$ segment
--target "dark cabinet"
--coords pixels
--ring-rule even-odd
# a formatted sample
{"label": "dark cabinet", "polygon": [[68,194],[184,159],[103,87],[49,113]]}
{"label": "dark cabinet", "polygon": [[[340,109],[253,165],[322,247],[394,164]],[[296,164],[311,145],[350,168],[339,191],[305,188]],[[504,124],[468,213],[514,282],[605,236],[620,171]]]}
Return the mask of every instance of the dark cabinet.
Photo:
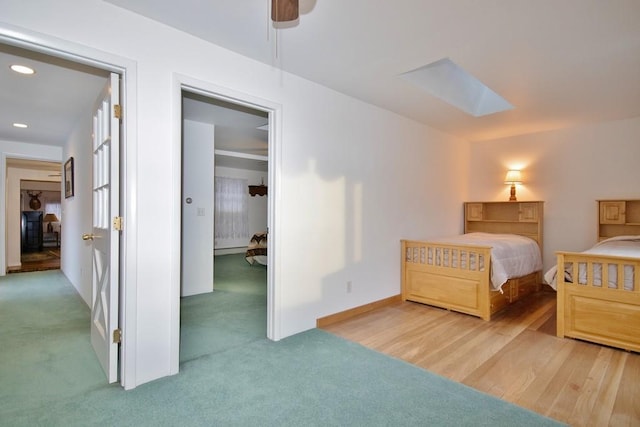
{"label": "dark cabinet", "polygon": [[43,242],[43,213],[40,211],[22,211],[21,230],[21,240],[22,252],[42,251]]}

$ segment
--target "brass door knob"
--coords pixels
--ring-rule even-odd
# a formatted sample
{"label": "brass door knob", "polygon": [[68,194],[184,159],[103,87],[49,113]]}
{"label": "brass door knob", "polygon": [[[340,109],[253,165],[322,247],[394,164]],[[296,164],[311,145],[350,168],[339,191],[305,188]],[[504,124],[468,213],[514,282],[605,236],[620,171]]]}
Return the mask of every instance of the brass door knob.
{"label": "brass door knob", "polygon": [[82,239],[85,240],[93,240],[95,236],[92,234],[88,233],[84,233],[83,235],[82,233]]}

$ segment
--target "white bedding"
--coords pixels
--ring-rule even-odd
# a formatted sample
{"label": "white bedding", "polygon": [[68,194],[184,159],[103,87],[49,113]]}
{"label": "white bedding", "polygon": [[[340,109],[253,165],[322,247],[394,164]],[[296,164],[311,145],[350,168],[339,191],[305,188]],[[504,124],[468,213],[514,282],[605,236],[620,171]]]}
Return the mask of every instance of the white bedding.
{"label": "white bedding", "polygon": [[[586,254],[618,256],[636,258],[640,258],[640,236],[617,236],[601,241],[588,250],[581,252]],[[544,274],[545,282],[550,285],[553,289],[556,289],[557,266],[554,266]],[[625,266],[624,274],[625,278],[624,288],[630,291],[633,287],[633,270],[631,266]],[[610,265],[609,272],[609,287],[615,288],[617,281],[617,271],[613,265]],[[579,274],[578,283],[582,284],[586,283],[586,267],[581,263],[578,270]],[[594,283],[599,283],[601,279],[600,280],[602,265],[594,265]],[[570,265],[565,268],[565,273],[567,280],[571,280],[569,269]]]}
{"label": "white bedding", "polygon": [[444,238],[440,238],[429,240],[435,242],[457,244],[466,244],[480,246],[490,246],[492,263],[491,274],[491,284],[493,289],[502,291],[502,286],[508,279],[520,277],[542,269],[542,259],[539,246],[534,240],[527,237],[510,234],[498,234],[477,232]]}

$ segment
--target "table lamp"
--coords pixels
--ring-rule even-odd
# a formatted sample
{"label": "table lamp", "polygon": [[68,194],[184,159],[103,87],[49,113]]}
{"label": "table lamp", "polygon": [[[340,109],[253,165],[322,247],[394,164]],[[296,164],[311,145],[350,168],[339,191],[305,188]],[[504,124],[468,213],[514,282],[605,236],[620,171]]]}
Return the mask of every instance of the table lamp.
{"label": "table lamp", "polygon": [[53,213],[48,213],[44,216],[43,221],[47,223],[47,232],[49,232],[49,233],[53,232],[53,228],[51,224],[53,222],[59,222],[59,220],[55,214]]}
{"label": "table lamp", "polygon": [[521,171],[517,170],[509,170],[506,175],[505,180],[505,184],[510,184],[511,186],[510,193],[510,197],[509,201],[516,201],[516,189],[515,185],[522,183]]}

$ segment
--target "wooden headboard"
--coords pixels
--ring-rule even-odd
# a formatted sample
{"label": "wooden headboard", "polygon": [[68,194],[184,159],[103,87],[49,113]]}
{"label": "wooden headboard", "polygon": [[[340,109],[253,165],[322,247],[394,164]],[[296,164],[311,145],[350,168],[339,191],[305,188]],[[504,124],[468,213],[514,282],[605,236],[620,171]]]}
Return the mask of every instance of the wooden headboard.
{"label": "wooden headboard", "polygon": [[597,236],[599,241],[612,237],[626,235],[640,235],[640,199],[631,199],[627,200],[619,199],[617,200],[598,200],[598,232]]}
{"label": "wooden headboard", "polygon": [[539,244],[541,252],[543,247],[543,201],[531,201],[523,202],[513,201],[511,202],[464,202],[464,233],[479,232],[522,235],[534,240]]}

